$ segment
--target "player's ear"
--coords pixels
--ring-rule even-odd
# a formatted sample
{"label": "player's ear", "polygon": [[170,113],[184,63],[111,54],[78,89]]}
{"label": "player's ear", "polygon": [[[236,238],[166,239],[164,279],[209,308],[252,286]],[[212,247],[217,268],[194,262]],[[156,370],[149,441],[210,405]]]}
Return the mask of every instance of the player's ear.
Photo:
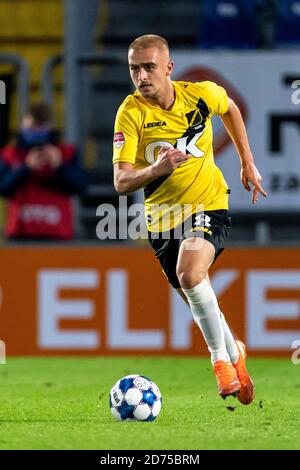
{"label": "player's ear", "polygon": [[172,74],[174,66],[174,62],[170,60],[168,63],[167,68],[167,76],[170,76]]}

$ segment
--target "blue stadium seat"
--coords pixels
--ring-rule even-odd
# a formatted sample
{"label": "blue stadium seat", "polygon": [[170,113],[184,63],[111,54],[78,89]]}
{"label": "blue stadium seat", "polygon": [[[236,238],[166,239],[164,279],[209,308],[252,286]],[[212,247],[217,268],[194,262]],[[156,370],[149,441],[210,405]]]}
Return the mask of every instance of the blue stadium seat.
{"label": "blue stadium seat", "polygon": [[258,0],[203,0],[202,5],[202,11],[200,23],[199,39],[198,43],[199,47],[210,48],[253,48],[258,47],[257,15],[256,15]]}
{"label": "blue stadium seat", "polygon": [[279,47],[282,46],[300,46],[300,1],[292,0],[277,0],[277,8],[275,24],[274,39],[274,45]]}

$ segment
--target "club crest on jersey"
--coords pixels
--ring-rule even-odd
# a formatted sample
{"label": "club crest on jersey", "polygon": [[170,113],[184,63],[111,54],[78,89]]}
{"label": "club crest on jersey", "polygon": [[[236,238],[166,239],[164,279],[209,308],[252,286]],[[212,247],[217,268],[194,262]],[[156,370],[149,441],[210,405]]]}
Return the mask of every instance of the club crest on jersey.
{"label": "club crest on jersey", "polygon": [[124,133],[120,131],[115,133],[114,136],[113,143],[114,141],[114,145],[118,150],[125,142],[125,138]]}
{"label": "club crest on jersey", "polygon": [[200,110],[199,109],[195,109],[190,112],[186,114],[187,119],[189,124],[189,127],[196,128],[202,124],[203,118],[203,117]]}
{"label": "club crest on jersey", "polygon": [[186,114],[187,122],[188,120],[189,130],[196,131],[204,129],[206,120],[209,116],[209,110],[206,104],[202,98],[200,98],[197,103],[197,107]]}
{"label": "club crest on jersey", "polygon": [[151,122],[144,124],[143,128],[149,128],[161,126],[166,126],[166,122],[164,121],[157,121],[155,122]]}

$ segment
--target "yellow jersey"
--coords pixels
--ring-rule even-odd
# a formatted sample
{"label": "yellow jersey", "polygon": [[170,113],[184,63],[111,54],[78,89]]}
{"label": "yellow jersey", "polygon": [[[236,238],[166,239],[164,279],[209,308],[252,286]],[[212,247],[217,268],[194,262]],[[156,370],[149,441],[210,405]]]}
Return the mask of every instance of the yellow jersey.
{"label": "yellow jersey", "polygon": [[[171,110],[165,110],[148,102],[138,91],[126,97],[118,110],[115,123],[113,162],[127,162],[133,164],[135,169],[141,169],[154,163],[162,147],[173,147],[193,156],[170,174],[161,176],[147,184],[144,188],[146,221],[150,232],[164,231],[175,227],[193,213],[199,211],[199,207],[206,210],[228,209],[228,187],[222,173],[214,162],[212,143],[213,134],[212,130],[211,117],[216,114],[224,114],[228,109],[228,97],[226,91],[215,83],[208,81],[194,83],[190,82],[172,81],[175,92],[175,101]],[[174,213],[170,219],[170,211]],[[173,211],[173,207],[178,208]]]}

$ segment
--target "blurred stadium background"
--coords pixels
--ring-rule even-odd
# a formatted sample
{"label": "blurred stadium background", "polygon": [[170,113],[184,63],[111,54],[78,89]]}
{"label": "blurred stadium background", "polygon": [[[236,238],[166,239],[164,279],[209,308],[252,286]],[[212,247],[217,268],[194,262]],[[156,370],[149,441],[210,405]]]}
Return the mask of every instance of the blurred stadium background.
{"label": "blurred stadium background", "polygon": [[[144,242],[129,240],[98,240],[95,229],[100,218],[95,214],[99,204],[110,203],[116,207],[119,223],[124,224],[112,178],[112,141],[114,117],[119,104],[132,89],[126,61],[127,45],[137,36],[148,33],[160,34],[168,39],[175,64],[174,79],[213,80],[224,86],[240,107],[245,119],[251,145],[269,197],[253,207],[239,180],[239,160],[219,123],[215,122],[216,163],[222,168],[231,189],[232,233],[226,250],[214,268],[212,278],[223,310],[236,334],[247,342],[250,356],[286,356],[288,367],[293,367],[290,358],[300,342],[300,91],[300,1],[290,0],[18,0],[0,0],[0,79],[6,83],[6,104],[0,104],[0,146],[5,145],[15,133],[29,102],[43,99],[53,110],[56,123],[67,140],[79,147],[89,182],[84,194],[76,200],[76,239],[70,242],[28,244],[24,242],[9,242],[1,235],[0,266],[1,305],[0,316],[0,337],[5,343],[8,356],[97,355],[206,355],[204,344],[192,325],[190,315],[182,301],[169,288],[151,251]],[[1,200],[1,228],[5,219],[5,201]],[[141,196],[137,194],[129,197],[129,203],[141,201]]]}

